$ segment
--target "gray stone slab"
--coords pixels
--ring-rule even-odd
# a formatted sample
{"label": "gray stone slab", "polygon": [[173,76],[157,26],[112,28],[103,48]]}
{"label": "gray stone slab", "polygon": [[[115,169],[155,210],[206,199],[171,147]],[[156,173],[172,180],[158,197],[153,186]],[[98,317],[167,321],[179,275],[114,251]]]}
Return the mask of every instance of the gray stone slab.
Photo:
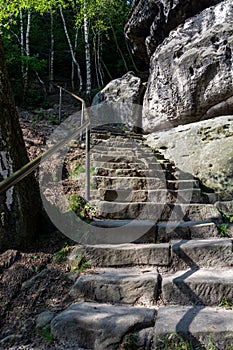
{"label": "gray stone slab", "polygon": [[116,202],[100,201],[96,203],[100,216],[104,218],[113,219],[145,219],[157,221],[166,221],[170,222],[187,221],[193,221],[220,220],[220,214],[213,205],[209,204],[208,205],[191,203],[189,204],[174,204],[159,202],[158,203],[154,202]]}
{"label": "gray stone slab", "polygon": [[[185,190],[179,191],[170,191],[166,189],[146,190],[127,190],[117,189],[119,190],[111,189],[99,188],[99,199],[108,201],[129,202],[144,202],[144,201],[160,203],[160,202],[165,203],[196,203],[201,201],[200,196],[200,189]],[[128,176],[131,174],[133,175],[134,172],[127,168]],[[162,180],[166,176],[161,172],[157,176],[161,176]]]}
{"label": "gray stone slab", "polygon": [[166,173],[164,169],[140,169],[136,167],[132,168],[121,169],[112,169],[105,167],[107,168],[96,168],[95,171],[98,176],[106,176],[110,177],[123,176],[130,177],[134,176],[139,177],[165,177]]}
{"label": "gray stone slab", "polygon": [[221,216],[219,212],[214,205],[210,204],[193,203],[187,204],[182,204],[176,203],[170,205],[170,209],[171,213],[169,217],[166,216],[162,217],[162,221],[199,221],[212,220],[219,221],[221,220]]}
{"label": "gray stone slab", "polygon": [[[174,334],[178,334],[182,335],[184,339],[191,341],[193,346],[197,346],[197,348],[201,348],[201,345],[205,345],[207,350],[211,340],[218,350],[231,350],[233,341],[233,321],[232,310],[226,310],[222,308],[197,306],[193,307],[187,306],[168,306],[159,308],[159,309],[154,330],[154,345],[157,346],[162,343],[158,339],[164,339]],[[173,349],[169,346],[169,342],[167,349]]]}
{"label": "gray stone slab", "polygon": [[[121,237],[123,244],[123,237],[128,238],[128,242],[127,243],[131,242],[138,243],[156,243],[156,233],[155,222],[150,220],[99,220],[92,222],[92,226],[99,228],[110,229],[116,229],[115,237],[118,231],[118,233]],[[113,236],[111,233],[109,243],[114,243]],[[108,243],[108,232],[105,236],[105,243]],[[129,233],[132,234],[129,237]],[[131,241],[129,238],[132,237]]]}
{"label": "gray stone slab", "polygon": [[92,161],[92,165],[99,168],[100,167],[114,169],[129,169],[127,168],[136,169],[155,169],[159,170],[163,169],[162,165],[159,163],[155,161],[153,162],[149,162],[145,160],[140,160],[136,161],[138,162],[122,161],[121,162],[112,160],[113,161],[100,161],[94,160]]}
{"label": "gray stone slab", "polygon": [[[106,162],[125,162],[123,161],[135,162],[140,161],[140,158],[137,156],[130,155],[128,156],[127,154],[123,155],[119,154],[120,155],[108,155],[96,153],[94,153],[90,156],[92,156],[92,160]],[[156,161],[156,158],[153,156],[147,156],[146,158],[144,154],[142,158],[145,158],[148,162],[152,161],[150,162]]]}
{"label": "gray stone slab", "polygon": [[154,310],[136,307],[102,304],[82,302],[73,305],[58,315],[51,323],[51,331],[60,348],[66,349],[70,348],[74,349],[85,348],[83,349],[102,350],[108,349],[115,350],[120,348],[121,341],[125,334],[126,334],[135,327],[137,330],[153,326],[155,313]]}
{"label": "gray stone slab", "polygon": [[108,219],[131,219],[150,220],[157,221],[162,218],[168,219],[170,215],[171,210],[166,204],[162,203],[135,202],[131,203],[131,202],[127,203],[127,202],[123,203],[102,201],[96,202],[96,204],[98,209],[98,213],[101,218]]}
{"label": "gray stone slab", "polygon": [[177,190],[179,189],[181,190],[186,189],[190,189],[199,187],[199,181],[197,180],[192,180],[190,179],[186,180],[182,179],[184,180],[168,180],[167,184],[168,188],[169,189],[173,190]]}
{"label": "gray stone slab", "polygon": [[125,244],[113,245],[109,244],[101,245],[97,245],[93,246],[89,245],[77,249],[77,256],[81,253],[85,255],[91,266],[108,267],[132,266],[145,265],[165,266],[169,265],[170,261],[170,253],[169,244],[165,243],[160,244]]}
{"label": "gray stone slab", "polygon": [[231,269],[212,270],[206,269],[202,269],[198,270],[188,270],[180,271],[175,274],[168,276],[164,276],[162,280],[162,287],[163,299],[165,303],[185,305],[199,305],[218,306],[224,297],[230,300],[233,298],[233,270]]}
{"label": "gray stone slab", "polygon": [[233,267],[233,248],[231,239],[206,239],[202,240],[184,240],[176,241],[172,242],[172,251],[171,256],[172,262],[172,266],[175,270],[199,267],[200,268],[208,268]]}
{"label": "gray stone slab", "polygon": [[77,280],[70,293],[74,297],[86,301],[95,301],[101,303],[123,304],[138,305],[144,305],[146,306],[154,304],[156,300],[158,287],[158,272],[154,269],[139,270],[134,268],[122,268],[114,269],[108,268],[110,269],[96,269],[90,274],[82,274]]}
{"label": "gray stone slab", "polygon": [[121,177],[93,176],[93,183],[94,181],[96,187],[99,188],[116,189],[125,189],[138,190],[143,189],[147,190],[152,189],[157,189],[166,188],[166,182],[164,177],[157,178],[155,177]]}
{"label": "gray stone slab", "polygon": [[218,230],[216,225],[214,222],[196,221],[189,221],[185,222],[165,222],[157,224],[157,240],[161,242],[167,242],[172,239],[207,239],[213,237],[218,237]]}

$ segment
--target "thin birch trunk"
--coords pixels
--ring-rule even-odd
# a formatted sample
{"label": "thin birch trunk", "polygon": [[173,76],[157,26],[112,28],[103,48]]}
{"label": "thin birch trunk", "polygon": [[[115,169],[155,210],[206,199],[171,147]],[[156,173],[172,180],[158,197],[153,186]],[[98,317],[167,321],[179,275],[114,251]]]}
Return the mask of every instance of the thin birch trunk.
{"label": "thin birch trunk", "polygon": [[27,24],[25,42],[25,53],[27,58],[24,71],[24,89],[23,100],[25,103],[27,97],[29,81],[29,66],[30,48],[30,37],[31,19],[31,12],[32,11],[28,10],[27,20]]}
{"label": "thin birch trunk", "polygon": [[[72,89],[74,92],[75,88],[75,65],[72,59],[72,66],[71,77]],[[75,35],[74,48],[74,55],[76,59],[76,53],[78,42],[79,27],[77,27]]]}
{"label": "thin birch trunk", "polygon": [[102,44],[101,37],[102,36],[98,35],[97,53],[97,55],[98,69],[100,78],[101,86],[105,85],[104,84],[104,74],[101,63]]}
{"label": "thin birch trunk", "polygon": [[70,51],[72,59],[77,68],[79,83],[79,89],[82,90],[83,86],[82,78],[81,73],[80,67],[75,57],[74,51],[72,46],[69,34],[67,28],[66,23],[63,12],[62,7],[60,7],[60,12],[63,24],[64,30],[66,36]]}
{"label": "thin birch trunk", "polygon": [[53,91],[54,75],[54,19],[52,11],[50,13],[50,55],[49,72],[49,82],[50,80],[49,91],[51,92]]}
{"label": "thin birch trunk", "polygon": [[87,2],[88,1],[84,0],[84,33],[85,49],[86,67],[86,93],[88,96],[91,92],[91,63],[89,37],[89,25],[87,15]]}
{"label": "thin birch trunk", "polygon": [[24,58],[23,60],[24,56],[24,30],[23,17],[23,13],[21,9],[20,12],[20,40],[21,56],[21,71],[23,83],[24,85]]}

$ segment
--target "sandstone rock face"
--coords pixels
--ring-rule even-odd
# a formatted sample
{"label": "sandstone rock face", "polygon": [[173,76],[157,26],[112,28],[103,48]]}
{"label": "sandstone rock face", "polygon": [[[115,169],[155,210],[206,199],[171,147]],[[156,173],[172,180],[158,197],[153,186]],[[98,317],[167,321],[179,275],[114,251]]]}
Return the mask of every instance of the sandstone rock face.
{"label": "sandstone rock face", "polygon": [[220,0],[203,0],[199,1],[195,0],[177,0],[173,1],[169,0],[152,0],[148,1],[142,0],[135,0],[132,6],[132,9],[125,27],[125,34],[127,39],[134,54],[143,59],[147,60],[152,55],[156,48],[170,32],[187,19],[195,15],[206,8],[222,1]]}
{"label": "sandstone rock face", "polygon": [[161,150],[165,157],[173,161],[178,169],[185,173],[189,173],[201,180],[204,185],[218,193],[220,200],[230,200],[233,196],[233,116],[224,116],[212,119],[177,127],[173,129],[155,132],[147,136],[147,143],[151,146]]}
{"label": "sandstone rock face", "polygon": [[173,127],[181,124],[185,124],[206,119],[233,113],[233,91],[232,87],[233,73],[232,66],[233,60],[232,56],[233,44],[233,4],[231,0],[226,0],[217,5],[208,8],[192,18],[188,19],[185,24],[170,33],[170,34],[156,50],[151,59],[151,72],[146,93],[144,98],[143,113],[143,127],[146,132]]}
{"label": "sandstone rock face", "polygon": [[95,125],[97,119],[98,120],[99,126],[108,123],[121,123],[126,125],[130,127],[136,126],[141,128],[141,106],[143,98],[145,91],[145,87],[141,82],[140,78],[135,76],[133,72],[129,72],[122,77],[114,80],[109,83],[103,90],[96,94],[93,100],[92,105],[92,109],[93,115],[92,124]]}

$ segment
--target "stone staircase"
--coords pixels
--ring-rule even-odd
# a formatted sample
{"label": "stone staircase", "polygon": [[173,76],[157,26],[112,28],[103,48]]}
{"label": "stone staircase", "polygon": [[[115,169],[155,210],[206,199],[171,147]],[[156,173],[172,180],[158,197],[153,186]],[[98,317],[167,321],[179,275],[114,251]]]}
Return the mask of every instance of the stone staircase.
{"label": "stone staircase", "polygon": [[[202,192],[197,179],[193,179],[191,175],[182,173],[159,153],[145,146],[140,136],[97,131],[92,137],[92,163],[96,169],[93,178],[92,201],[97,207],[97,216],[92,225],[96,230],[97,244],[76,247],[69,258],[74,261],[77,257],[84,256],[92,268],[82,273],[73,286],[70,295],[76,302],[53,319],[51,329],[60,349],[87,349],[91,350],[120,349],[233,349],[233,310],[218,305],[225,300],[233,300],[233,258],[232,239],[219,237],[217,225],[221,222],[221,215],[214,204],[206,203],[206,197]],[[184,347],[184,342],[188,342],[190,347]]]}

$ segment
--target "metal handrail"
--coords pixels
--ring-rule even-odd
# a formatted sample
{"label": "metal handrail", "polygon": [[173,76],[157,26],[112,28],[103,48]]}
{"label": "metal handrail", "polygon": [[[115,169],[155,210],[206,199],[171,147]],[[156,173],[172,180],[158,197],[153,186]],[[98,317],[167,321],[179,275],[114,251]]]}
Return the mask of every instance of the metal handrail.
{"label": "metal handrail", "polygon": [[58,85],[53,84],[61,90],[69,94],[78,100],[82,102],[82,117],[81,119],[82,125],[76,129],[66,138],[62,140],[50,148],[42,154],[30,162],[25,165],[20,169],[15,172],[8,178],[0,182],[0,194],[6,191],[10,188],[15,185],[26,177],[39,167],[39,165],[47,159],[52,155],[59,149],[66,144],[76,136],[86,131],[86,180],[85,195],[87,200],[91,199],[90,198],[90,119],[87,110],[85,102],[83,99],[71,92]]}

